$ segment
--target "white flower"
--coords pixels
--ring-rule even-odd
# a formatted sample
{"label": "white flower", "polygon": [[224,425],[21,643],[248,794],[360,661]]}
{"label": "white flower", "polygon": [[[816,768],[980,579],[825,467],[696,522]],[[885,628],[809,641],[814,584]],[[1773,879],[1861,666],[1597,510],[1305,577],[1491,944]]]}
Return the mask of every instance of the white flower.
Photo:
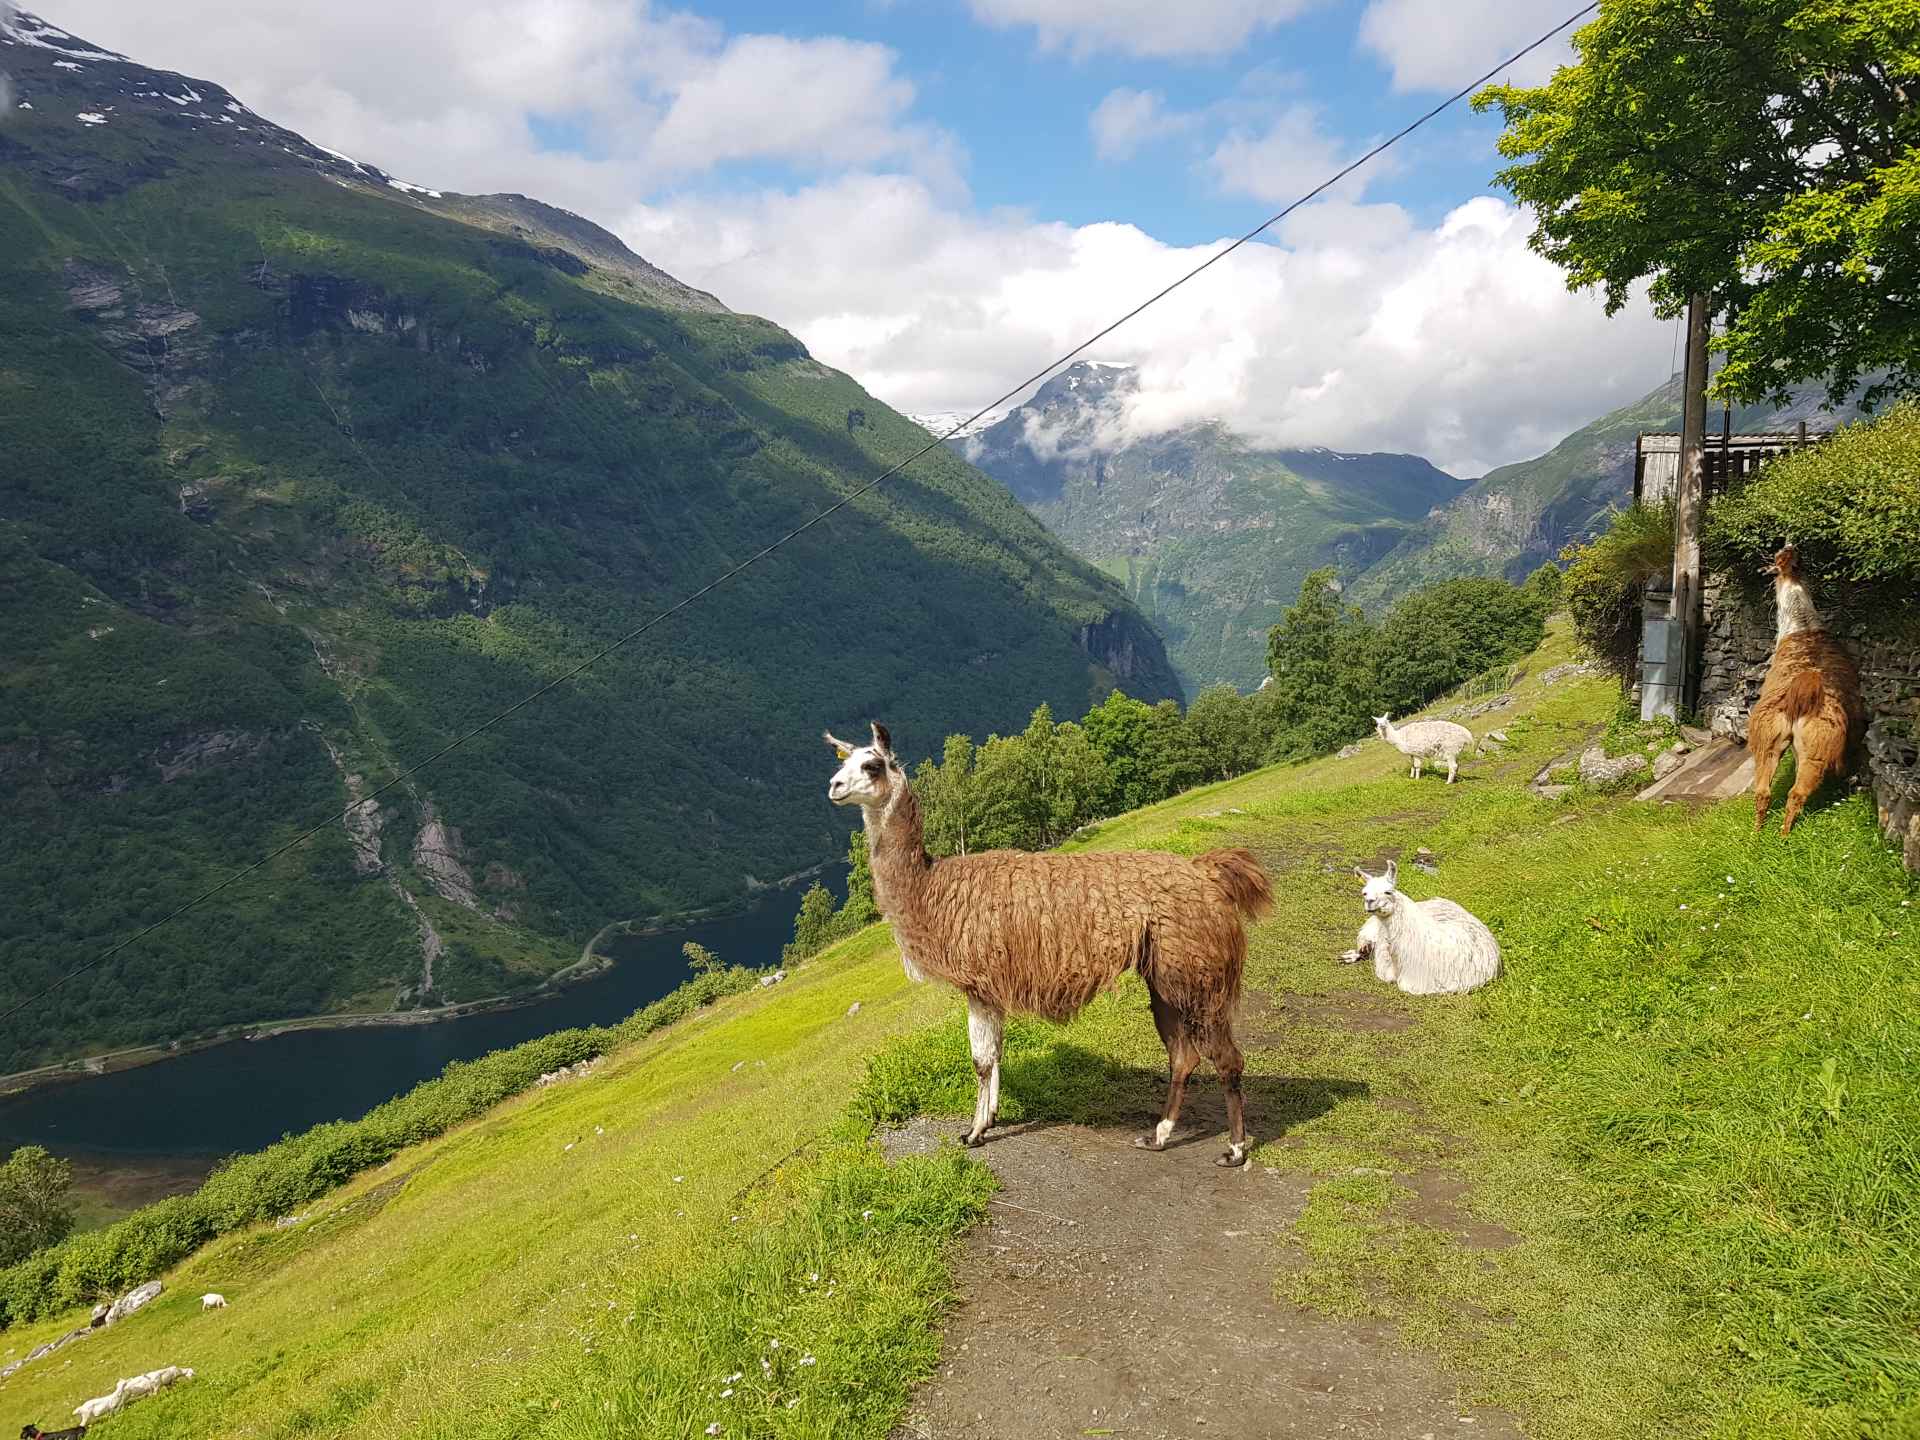
{"label": "white flower", "polygon": [[819,1276],[818,1272],[810,1272],[808,1278],[810,1283],[818,1283],[820,1277]]}
{"label": "white flower", "polygon": [[725,1399],[731,1398],[735,1392],[731,1386],[721,1391],[720,1398]]}
{"label": "white flower", "polygon": [[672,1178],[672,1183],[679,1184],[684,1182],[685,1177],[682,1175],[677,1175]]}
{"label": "white flower", "polygon": [[768,1350],[778,1350],[781,1344],[777,1338],[774,1338],[769,1341]]}
{"label": "white flower", "polygon": [[1731,875],[1725,876],[1725,882],[1729,885],[1735,884],[1735,877]]}
{"label": "white flower", "polygon": [[736,1372],[726,1378],[724,1382],[729,1385],[735,1384],[743,1378],[743,1372]]}
{"label": "white flower", "polygon": [[803,1356],[799,1362],[802,1367],[815,1365],[817,1362],[815,1357],[810,1353]]}
{"label": "white flower", "polygon": [[1683,903],[1679,905],[1679,910],[1685,912],[1688,908],[1687,904]]}
{"label": "white flower", "polygon": [[874,1213],[870,1208],[862,1211],[862,1219],[867,1220],[871,1219]]}
{"label": "white flower", "polygon": [[718,1422],[713,1422],[706,1427],[705,1434],[709,1436],[718,1436],[724,1433],[723,1428]]}

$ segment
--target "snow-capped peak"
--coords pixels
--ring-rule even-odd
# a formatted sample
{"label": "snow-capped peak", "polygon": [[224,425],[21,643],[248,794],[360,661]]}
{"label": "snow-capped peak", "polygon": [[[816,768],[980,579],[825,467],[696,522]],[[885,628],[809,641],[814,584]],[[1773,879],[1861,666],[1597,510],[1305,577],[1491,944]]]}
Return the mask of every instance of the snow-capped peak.
{"label": "snow-capped peak", "polygon": [[116,53],[98,50],[28,11],[16,8],[7,0],[0,0],[0,43],[9,43],[57,52],[70,60],[109,61],[124,61],[127,57]]}

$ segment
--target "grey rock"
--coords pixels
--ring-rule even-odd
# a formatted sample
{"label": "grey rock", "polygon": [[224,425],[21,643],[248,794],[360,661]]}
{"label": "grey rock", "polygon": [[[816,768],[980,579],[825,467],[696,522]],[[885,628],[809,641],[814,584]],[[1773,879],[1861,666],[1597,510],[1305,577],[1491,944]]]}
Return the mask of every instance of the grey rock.
{"label": "grey rock", "polygon": [[1615,783],[1647,767],[1647,760],[1644,755],[1636,754],[1609,759],[1600,746],[1594,745],[1582,754],[1579,764],[1579,774],[1582,781],[1590,785],[1606,785]]}

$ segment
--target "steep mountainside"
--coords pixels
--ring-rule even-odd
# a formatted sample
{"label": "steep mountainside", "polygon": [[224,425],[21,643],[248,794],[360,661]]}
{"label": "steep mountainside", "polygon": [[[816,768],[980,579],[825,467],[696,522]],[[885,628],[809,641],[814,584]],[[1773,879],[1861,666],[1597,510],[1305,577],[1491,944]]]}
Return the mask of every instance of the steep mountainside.
{"label": "steep mountainside", "polygon": [[1459,494],[1463,484],[1417,456],[1255,449],[1216,424],[1199,424],[1138,441],[1121,434],[1120,412],[1137,379],[1127,368],[1082,363],[1045,384],[1030,401],[974,437],[955,442],[961,453],[1006,485],[1060,538],[1121,581],[1167,639],[1169,653],[1189,691],[1224,679],[1246,689],[1265,673],[1265,637],[1310,570],[1329,563],[1356,574],[1397,545],[1414,524]]}
{"label": "steep mountainside", "polygon": [[[582,219],[517,196],[441,196],[324,150],[262,119],[218,86],[146,68],[16,13],[0,32],[15,105],[0,118],[0,949],[0,1005],[92,956],[563,672],[924,443],[924,433],[809,356],[793,336],[673,280]],[[1039,700],[1072,714],[1116,683],[1147,699],[1179,693],[1159,641],[1114,584],[1065,550],[999,486],[939,452],[743,576],[433,766],[344,832],[338,825],[0,1033],[0,1067],[237,1020],[492,994],[548,974],[608,920],[728,898],[835,854],[844,834],[822,799],[821,726],[886,718],[908,751],[935,751],[946,732],[1015,729]]]}
{"label": "steep mountainside", "polygon": [[[1676,430],[1681,423],[1682,383],[1678,375],[1640,400],[1607,415],[1571,435],[1545,455],[1496,469],[1467,488],[1453,503],[1407,537],[1356,583],[1350,597],[1373,610],[1423,583],[1465,575],[1494,575],[1519,580],[1573,540],[1588,536],[1608,510],[1631,500],[1635,442],[1638,432]],[[1803,418],[1815,429],[1826,429],[1858,413],[1850,407],[1837,415],[1822,407],[1823,387],[1809,384],[1798,388],[1788,406],[1757,405],[1735,409],[1732,420],[1735,430],[1789,430]],[[1709,428],[1721,426],[1722,410],[1710,407]]]}

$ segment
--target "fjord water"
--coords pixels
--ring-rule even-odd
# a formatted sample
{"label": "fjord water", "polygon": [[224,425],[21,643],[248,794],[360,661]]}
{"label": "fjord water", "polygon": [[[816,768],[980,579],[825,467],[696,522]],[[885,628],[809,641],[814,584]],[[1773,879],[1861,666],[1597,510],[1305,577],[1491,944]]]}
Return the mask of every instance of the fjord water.
{"label": "fjord water", "polygon": [[[758,966],[778,963],[781,946],[790,939],[803,885],[764,892],[749,908],[667,932],[615,937],[601,947],[618,961],[607,973],[530,1005],[433,1023],[299,1031],[256,1041],[239,1041],[121,1072],[46,1085],[0,1101],[0,1154],[24,1143],[110,1165],[113,1157],[216,1157],[254,1150],[322,1122],[358,1118],[376,1105],[439,1073],[449,1061],[470,1059],[559,1029],[616,1022],[673,990],[689,976],[681,946],[696,940],[730,963]],[[847,867],[840,864],[820,878],[843,896]]]}

